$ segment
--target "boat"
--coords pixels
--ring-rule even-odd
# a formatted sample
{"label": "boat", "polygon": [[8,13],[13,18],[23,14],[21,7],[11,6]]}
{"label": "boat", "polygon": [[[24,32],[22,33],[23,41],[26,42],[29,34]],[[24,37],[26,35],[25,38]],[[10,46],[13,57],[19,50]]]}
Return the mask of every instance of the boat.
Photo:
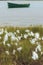
{"label": "boat", "polygon": [[30,3],[28,4],[18,4],[12,3],[8,3],[8,8],[23,8],[31,6],[30,5]]}

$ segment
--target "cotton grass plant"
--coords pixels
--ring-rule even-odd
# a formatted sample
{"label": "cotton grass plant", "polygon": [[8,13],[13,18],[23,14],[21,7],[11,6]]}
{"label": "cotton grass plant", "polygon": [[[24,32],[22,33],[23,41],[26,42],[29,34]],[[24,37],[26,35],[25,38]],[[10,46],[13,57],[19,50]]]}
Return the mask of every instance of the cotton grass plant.
{"label": "cotton grass plant", "polygon": [[37,65],[35,64],[39,65],[43,65],[43,27],[41,26],[37,26],[23,27],[14,27],[10,26],[6,26],[4,27],[0,27],[0,65]]}

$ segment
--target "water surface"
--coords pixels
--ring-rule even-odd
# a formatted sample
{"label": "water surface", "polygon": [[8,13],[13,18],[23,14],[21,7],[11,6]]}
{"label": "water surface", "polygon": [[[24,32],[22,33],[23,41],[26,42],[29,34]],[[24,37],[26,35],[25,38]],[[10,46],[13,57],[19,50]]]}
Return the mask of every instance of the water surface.
{"label": "water surface", "polygon": [[[17,3],[30,3],[30,7],[29,8],[12,8],[12,9],[10,9],[8,8],[8,4],[7,3],[8,1],[3,1],[3,2],[0,1],[0,26],[2,23],[4,26],[6,24],[10,25],[10,24],[15,26],[29,26],[29,25],[34,24],[34,25],[36,24],[37,25],[37,24],[39,25],[39,24],[42,24],[43,25],[43,1],[29,1],[27,2],[27,1],[26,2],[20,2],[20,1],[18,2],[18,1],[14,1],[14,2],[17,2]],[[12,2],[13,2],[13,1]]]}

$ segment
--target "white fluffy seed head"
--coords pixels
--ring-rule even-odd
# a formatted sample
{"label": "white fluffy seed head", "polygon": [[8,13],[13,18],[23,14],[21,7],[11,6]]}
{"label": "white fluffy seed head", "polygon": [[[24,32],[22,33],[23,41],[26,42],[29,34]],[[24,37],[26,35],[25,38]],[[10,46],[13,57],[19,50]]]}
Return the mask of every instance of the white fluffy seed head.
{"label": "white fluffy seed head", "polygon": [[18,30],[15,31],[18,33],[20,33],[20,31]]}
{"label": "white fluffy seed head", "polygon": [[31,31],[27,29],[24,31],[27,32],[27,33]]}
{"label": "white fluffy seed head", "polygon": [[13,53],[14,55],[16,51],[16,50],[14,48]]}
{"label": "white fluffy seed head", "polygon": [[3,34],[4,30],[3,28],[1,29],[0,30],[0,35]]}
{"label": "white fluffy seed head", "polygon": [[7,30],[6,28],[4,32],[7,34],[8,33]]}
{"label": "white fluffy seed head", "polygon": [[35,38],[39,39],[39,33],[35,33]]}
{"label": "white fluffy seed head", "polygon": [[31,39],[30,42],[31,44],[35,44],[35,39]]}
{"label": "white fluffy seed head", "polygon": [[12,36],[13,34],[14,33],[10,32],[9,31],[8,36]]}
{"label": "white fluffy seed head", "polygon": [[36,42],[37,46],[39,43],[40,42]]}
{"label": "white fluffy seed head", "polygon": [[43,41],[43,36],[42,39]]}
{"label": "white fluffy seed head", "polygon": [[5,51],[6,54],[9,55],[9,51]]}
{"label": "white fluffy seed head", "polygon": [[7,46],[10,47],[11,46],[10,43],[7,43]]}
{"label": "white fluffy seed head", "polygon": [[31,36],[31,33],[28,33],[28,36]]}
{"label": "white fluffy seed head", "polygon": [[2,39],[1,35],[0,38],[1,39]]}
{"label": "white fluffy seed head", "polygon": [[34,50],[32,53],[32,58],[33,60],[37,60],[38,59],[38,55]]}
{"label": "white fluffy seed head", "polygon": [[21,36],[16,37],[20,40],[21,40]]}
{"label": "white fluffy seed head", "polygon": [[19,51],[19,53],[22,49],[22,47],[20,47],[16,49],[18,50],[16,51]]}
{"label": "white fluffy seed head", "polygon": [[35,50],[36,52],[40,51],[41,53],[41,45],[39,43]]}
{"label": "white fluffy seed head", "polygon": [[15,43],[16,47],[18,44],[19,43]]}
{"label": "white fluffy seed head", "polygon": [[31,36],[34,36],[34,33],[32,31],[30,32]]}
{"label": "white fluffy seed head", "polygon": [[40,36],[39,39],[40,40],[41,40]]}
{"label": "white fluffy seed head", "polygon": [[12,35],[11,38],[12,42],[13,41],[16,39],[15,35]]}
{"label": "white fluffy seed head", "polygon": [[5,41],[3,41],[3,45],[5,45]]}
{"label": "white fluffy seed head", "polygon": [[24,34],[24,38],[27,39],[28,35],[29,34]]}
{"label": "white fluffy seed head", "polygon": [[16,36],[15,40],[18,42],[19,40]]}
{"label": "white fluffy seed head", "polygon": [[43,52],[41,52],[41,55],[43,55]]}
{"label": "white fluffy seed head", "polygon": [[8,42],[8,34],[6,34],[4,38],[5,43],[7,40]]}
{"label": "white fluffy seed head", "polygon": [[16,32],[13,33],[16,35]]}

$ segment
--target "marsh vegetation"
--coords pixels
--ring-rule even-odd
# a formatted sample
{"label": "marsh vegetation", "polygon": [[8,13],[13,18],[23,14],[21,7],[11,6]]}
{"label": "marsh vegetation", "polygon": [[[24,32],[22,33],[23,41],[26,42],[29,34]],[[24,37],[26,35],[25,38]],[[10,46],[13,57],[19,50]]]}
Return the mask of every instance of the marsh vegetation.
{"label": "marsh vegetation", "polygon": [[43,65],[43,27],[41,26],[37,26],[23,27],[14,27],[10,26],[6,26],[4,27],[0,27],[0,65]]}

